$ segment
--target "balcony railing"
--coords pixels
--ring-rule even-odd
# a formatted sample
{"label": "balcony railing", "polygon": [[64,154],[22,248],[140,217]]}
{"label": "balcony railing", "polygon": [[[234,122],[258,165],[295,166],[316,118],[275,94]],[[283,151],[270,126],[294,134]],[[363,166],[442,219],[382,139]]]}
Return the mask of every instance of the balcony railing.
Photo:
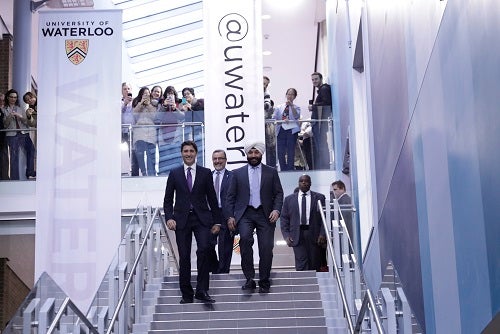
{"label": "balcony railing", "polygon": [[[154,124],[122,124],[122,168],[121,173],[123,177],[156,176],[167,176],[170,171],[181,163],[180,154],[180,144],[186,140],[194,140],[198,147],[197,163],[206,166],[211,166],[211,161],[205,161],[205,137],[204,111],[186,112],[182,121],[178,121],[174,114],[171,119],[157,119]],[[285,137],[283,129],[291,122],[271,119],[267,119],[265,124],[266,140],[266,154],[267,164],[276,168],[280,171],[295,170],[334,170],[334,162],[333,123],[331,119],[323,120],[302,120],[295,122],[301,130],[291,135]],[[0,180],[32,180],[36,177],[28,171],[30,163],[36,166],[37,151],[36,146],[36,128],[22,131],[27,132],[35,147],[35,153],[27,152],[27,146],[18,144],[14,146],[7,143],[5,135],[7,131],[12,132],[21,130],[0,130]],[[13,159],[17,159],[18,173],[13,172]],[[39,152],[44,152],[42,147]]]}

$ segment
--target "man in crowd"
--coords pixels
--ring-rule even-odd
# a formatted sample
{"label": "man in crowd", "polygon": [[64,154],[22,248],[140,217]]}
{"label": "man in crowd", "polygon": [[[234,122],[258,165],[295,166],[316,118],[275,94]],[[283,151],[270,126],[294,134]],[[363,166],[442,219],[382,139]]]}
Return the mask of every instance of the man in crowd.
{"label": "man in crowd", "polygon": [[276,133],[275,124],[276,123],[269,121],[273,119],[273,111],[274,113],[273,104],[268,88],[270,81],[269,77],[263,76],[264,102],[264,110],[266,123],[265,126],[265,135],[266,153],[267,165],[272,167],[276,167]]}
{"label": "man in crowd", "polygon": [[[181,153],[183,161],[183,165],[176,168],[171,171],[167,180],[164,201],[164,213],[168,228],[175,231],[177,245],[179,256],[179,282],[182,295],[181,304],[193,303],[193,297],[205,303],[213,303],[216,301],[208,294],[209,286],[209,277],[210,263],[208,257],[213,239],[212,235],[219,232],[218,224],[222,224],[222,218],[217,199],[212,177],[212,173],[209,169],[196,164],[197,146],[194,141],[186,141],[181,144]],[[193,232],[197,243],[197,278],[196,293],[194,293],[191,283],[191,246]]]}
{"label": "man in crowd", "polygon": [[354,235],[353,233],[352,218],[352,201],[350,196],[346,192],[346,187],[343,181],[337,180],[331,184],[333,194],[335,198],[338,202],[342,215],[344,221],[346,225],[348,234],[352,244]]}
{"label": "man in crowd", "polygon": [[330,85],[323,83],[323,78],[322,74],[318,72],[314,72],[311,76],[311,78],[313,85],[317,90],[317,95],[314,101],[310,100],[309,110],[311,111],[313,148],[313,159],[314,169],[329,169],[329,162],[330,156],[327,138],[328,126],[327,118],[332,118],[332,102],[331,89]]}
{"label": "man in crowd", "polygon": [[256,228],[259,252],[259,293],[266,293],[270,292],[270,274],[272,265],[275,227],[283,204],[283,189],[276,169],[261,163],[265,148],[264,143],[257,142],[249,144],[245,148],[248,164],[233,171],[232,178],[226,199],[226,205],[223,206],[224,216],[229,217],[227,222],[230,231],[235,231],[238,227],[240,235],[241,266],[246,279],[245,285],[241,286],[243,290],[252,291],[256,288],[252,246],[254,242],[253,232]]}
{"label": "man in crowd", "polygon": [[311,184],[311,179],[309,175],[303,175],[299,177],[298,184],[299,191],[286,197],[284,201],[280,222],[282,235],[288,246],[293,248],[295,260],[295,267],[297,271],[312,270],[320,271],[320,253],[325,250],[321,246],[326,244],[326,237],[320,213],[321,209],[318,205],[318,200],[325,206],[325,195],[310,190]]}

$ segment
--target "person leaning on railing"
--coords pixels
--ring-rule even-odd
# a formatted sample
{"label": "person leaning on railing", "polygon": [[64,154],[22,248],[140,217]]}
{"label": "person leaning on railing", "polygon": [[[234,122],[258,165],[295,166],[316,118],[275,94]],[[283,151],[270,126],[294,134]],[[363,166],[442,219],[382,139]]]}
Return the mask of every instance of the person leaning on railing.
{"label": "person leaning on railing", "polygon": [[[156,158],[156,127],[153,126],[156,115],[156,108],[151,104],[150,95],[150,90],[146,87],[142,87],[139,92],[137,97],[132,102],[133,111],[136,125],[133,132],[133,141],[139,167],[143,176],[155,176],[156,174],[155,168]],[[144,160],[144,153],[146,153],[146,164]]]}
{"label": "person leaning on railing", "polygon": [[36,176],[34,168],[35,148],[29,135],[29,131],[28,121],[25,113],[20,106],[18,92],[12,88],[5,95],[5,104],[3,108],[4,118],[3,122],[5,129],[14,130],[12,131],[6,131],[6,137],[10,155],[10,180],[20,180],[19,153],[20,148],[24,149],[26,157],[26,163],[25,174],[27,178]]}
{"label": "person leaning on railing", "polygon": [[3,120],[4,122],[4,116],[3,109],[5,97],[4,93],[0,93],[0,180],[9,180],[9,162],[8,151],[5,134]]}

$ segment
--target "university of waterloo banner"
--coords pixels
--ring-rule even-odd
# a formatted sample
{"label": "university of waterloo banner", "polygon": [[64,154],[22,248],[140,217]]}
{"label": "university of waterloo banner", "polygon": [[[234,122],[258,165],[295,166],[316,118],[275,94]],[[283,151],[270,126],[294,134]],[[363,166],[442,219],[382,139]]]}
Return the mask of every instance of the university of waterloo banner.
{"label": "university of waterloo banner", "polygon": [[119,146],[121,138],[120,97],[121,77],[122,19],[121,10],[62,10],[58,11],[40,11],[38,33],[39,42],[38,53],[39,76],[38,107],[40,113],[38,121],[37,189],[36,245],[35,280],[45,271],[49,274],[82,311],[86,311],[117,249],[120,240],[121,222],[121,158]]}
{"label": "university of waterloo banner", "polygon": [[261,0],[233,0],[229,1],[211,0],[204,0],[203,9],[204,13],[205,47],[205,112],[206,134],[206,153],[205,160],[210,168],[211,154],[214,149],[223,149],[227,152],[229,169],[234,169],[247,161],[243,149],[246,144],[256,140],[264,141],[263,83],[262,76],[262,51]]}

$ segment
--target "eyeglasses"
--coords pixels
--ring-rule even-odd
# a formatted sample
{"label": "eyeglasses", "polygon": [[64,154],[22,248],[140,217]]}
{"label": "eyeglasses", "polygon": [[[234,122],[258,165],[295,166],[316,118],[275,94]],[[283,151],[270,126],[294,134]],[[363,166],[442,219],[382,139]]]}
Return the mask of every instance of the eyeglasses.
{"label": "eyeglasses", "polygon": [[213,158],[214,161],[221,160],[226,160],[226,158],[216,157]]}

